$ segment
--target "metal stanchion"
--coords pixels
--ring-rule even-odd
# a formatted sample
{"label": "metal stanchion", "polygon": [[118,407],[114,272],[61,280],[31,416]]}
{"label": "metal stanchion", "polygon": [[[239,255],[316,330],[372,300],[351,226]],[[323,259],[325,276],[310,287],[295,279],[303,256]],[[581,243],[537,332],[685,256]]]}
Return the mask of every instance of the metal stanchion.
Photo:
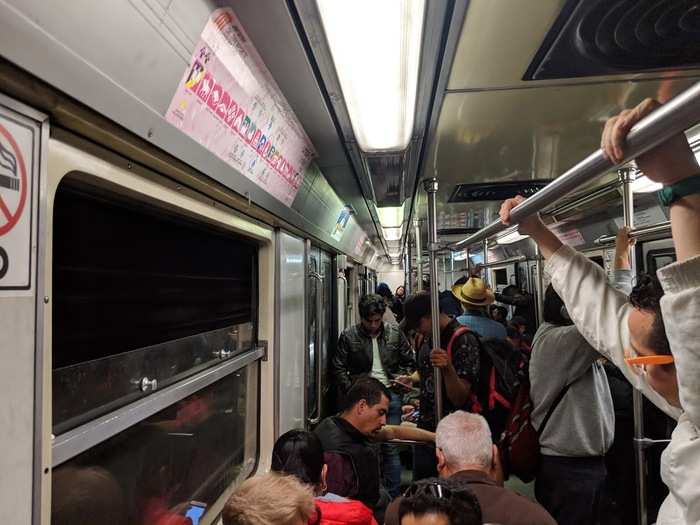
{"label": "metal stanchion", "polygon": [[[638,515],[638,524],[647,525],[646,478],[646,464],[644,440],[643,397],[639,390],[633,389],[634,444],[635,458],[635,470],[637,482],[636,492]],[[617,170],[622,184],[624,225],[630,228],[634,228],[634,214],[633,193],[631,187],[632,177],[634,173],[634,168],[624,168]],[[636,275],[636,261],[633,253],[629,253],[629,258],[632,275]]]}
{"label": "metal stanchion", "polygon": [[423,291],[422,270],[422,255],[421,234],[420,221],[415,219],[414,223],[416,248],[416,284],[415,289],[417,293]]}
{"label": "metal stanchion", "polygon": [[[428,197],[428,247],[430,258],[430,289],[432,324],[432,345],[434,349],[440,346],[440,327],[439,322],[440,318],[439,301],[437,254],[438,249],[437,226],[436,196],[438,188],[438,181],[435,177],[430,179],[424,180],[423,184]],[[442,372],[440,368],[434,367],[435,422],[437,424],[443,416],[443,407]]]}

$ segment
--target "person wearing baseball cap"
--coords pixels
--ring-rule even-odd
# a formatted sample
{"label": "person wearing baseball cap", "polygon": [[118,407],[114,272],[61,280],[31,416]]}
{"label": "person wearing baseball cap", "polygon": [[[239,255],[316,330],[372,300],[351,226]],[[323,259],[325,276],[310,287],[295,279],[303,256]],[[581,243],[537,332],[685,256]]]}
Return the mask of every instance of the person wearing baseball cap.
{"label": "person wearing baseball cap", "polygon": [[506,330],[503,324],[489,318],[487,307],[496,301],[490,288],[488,288],[483,280],[477,277],[471,277],[464,284],[453,286],[452,293],[460,302],[465,311],[463,315],[456,318],[458,322],[476,333],[483,338],[493,338],[501,341],[505,341],[507,336]]}
{"label": "person wearing baseball cap", "polygon": [[[434,432],[437,422],[434,407],[435,402],[434,367],[442,369],[442,386],[444,403],[443,407],[445,414],[458,410],[468,409],[471,390],[476,387],[479,376],[479,344],[474,334],[467,331],[457,336],[452,342],[450,358],[447,349],[454,333],[460,326],[458,322],[445,313],[441,303],[439,316],[440,340],[438,344],[433,344],[432,337],[431,299],[429,293],[419,293],[409,297],[404,304],[404,319],[407,330],[415,329],[423,336],[421,345],[417,350],[418,379],[420,386],[420,414],[417,424],[419,428]],[[436,462],[435,451],[431,446],[414,447],[414,481],[436,475]]]}

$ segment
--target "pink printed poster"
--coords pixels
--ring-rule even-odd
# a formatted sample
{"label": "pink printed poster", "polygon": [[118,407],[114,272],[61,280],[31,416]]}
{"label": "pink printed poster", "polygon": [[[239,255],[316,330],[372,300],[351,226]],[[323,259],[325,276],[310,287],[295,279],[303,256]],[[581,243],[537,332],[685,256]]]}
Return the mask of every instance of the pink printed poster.
{"label": "pink printed poster", "polygon": [[213,13],[205,27],[193,55],[167,111],[166,119],[289,207],[302,184],[304,173],[315,154],[313,146],[271,75],[231,9],[222,7]]}

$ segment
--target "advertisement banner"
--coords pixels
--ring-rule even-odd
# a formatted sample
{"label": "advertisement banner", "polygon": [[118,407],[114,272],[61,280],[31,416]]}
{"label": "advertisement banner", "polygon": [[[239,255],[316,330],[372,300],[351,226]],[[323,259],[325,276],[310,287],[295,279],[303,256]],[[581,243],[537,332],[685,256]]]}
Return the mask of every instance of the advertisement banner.
{"label": "advertisement banner", "polygon": [[304,172],[315,154],[313,146],[280,90],[230,7],[215,10],[207,23],[165,116],[167,120],[285,204],[290,207],[303,181]]}

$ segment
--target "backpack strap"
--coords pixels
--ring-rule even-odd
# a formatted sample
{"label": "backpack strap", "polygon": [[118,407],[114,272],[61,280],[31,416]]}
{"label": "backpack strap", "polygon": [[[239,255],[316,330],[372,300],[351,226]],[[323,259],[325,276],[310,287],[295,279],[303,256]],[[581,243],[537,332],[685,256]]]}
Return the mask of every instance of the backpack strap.
{"label": "backpack strap", "polygon": [[450,339],[446,350],[448,354],[450,361],[452,360],[452,348],[455,340],[460,336],[466,333],[468,333],[471,331],[465,326],[460,326],[454,331]]}
{"label": "backpack strap", "polygon": [[542,423],[537,431],[538,437],[542,434],[548,422],[556,409],[568,391],[570,387],[580,379],[583,375],[578,377],[569,383],[560,391],[558,395],[550,406],[546,415]]}

